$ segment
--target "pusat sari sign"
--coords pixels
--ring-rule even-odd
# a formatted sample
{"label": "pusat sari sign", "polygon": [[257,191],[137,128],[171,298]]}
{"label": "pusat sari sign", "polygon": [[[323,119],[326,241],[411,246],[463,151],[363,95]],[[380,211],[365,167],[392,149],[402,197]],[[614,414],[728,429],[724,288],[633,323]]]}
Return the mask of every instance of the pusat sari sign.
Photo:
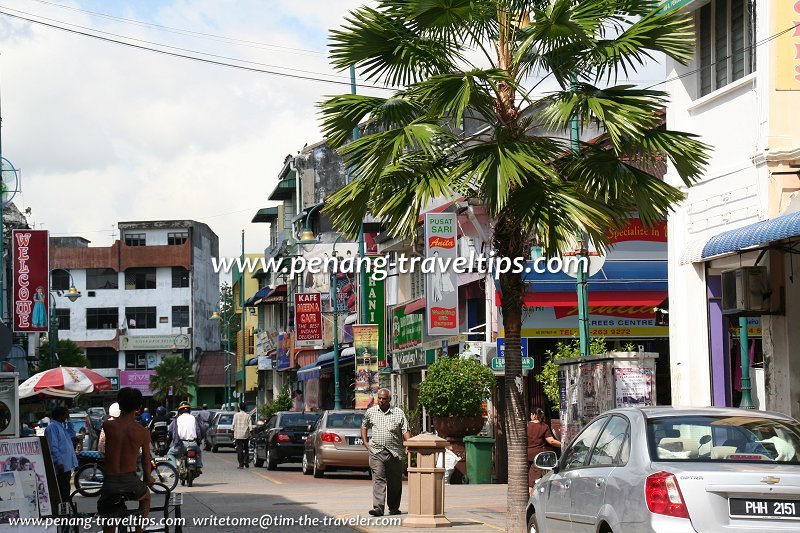
{"label": "pusat sari sign", "polygon": [[43,332],[48,330],[49,264],[49,241],[48,230],[30,230],[14,229],[12,233],[11,245],[12,249],[12,291],[13,332]]}
{"label": "pusat sari sign", "polygon": [[458,334],[458,281],[457,276],[452,269],[453,262],[457,259],[457,252],[456,213],[425,213],[425,261],[432,263],[432,267],[426,270],[431,273],[426,275],[426,315],[427,331],[429,335],[453,335]]}

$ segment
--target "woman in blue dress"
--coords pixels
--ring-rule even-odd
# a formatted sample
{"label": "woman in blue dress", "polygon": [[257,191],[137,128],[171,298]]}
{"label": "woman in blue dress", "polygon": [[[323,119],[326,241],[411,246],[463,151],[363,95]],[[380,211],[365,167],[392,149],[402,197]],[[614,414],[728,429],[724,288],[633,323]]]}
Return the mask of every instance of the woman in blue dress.
{"label": "woman in blue dress", "polygon": [[47,320],[44,291],[42,286],[38,286],[34,295],[34,302],[32,324],[33,327],[47,327]]}

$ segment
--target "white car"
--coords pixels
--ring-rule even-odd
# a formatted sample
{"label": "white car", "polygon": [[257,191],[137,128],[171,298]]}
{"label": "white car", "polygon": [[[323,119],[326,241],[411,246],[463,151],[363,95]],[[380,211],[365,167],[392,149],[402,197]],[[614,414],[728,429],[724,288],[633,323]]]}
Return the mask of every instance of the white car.
{"label": "white car", "polygon": [[536,466],[551,471],[535,484],[527,507],[529,532],[558,533],[586,533],[777,532],[800,531],[800,424],[785,415],[750,410],[710,408],[688,409],[654,407],[640,409],[626,408],[605,412],[588,424],[563,451],[559,461],[553,452],[540,453],[534,460]]}

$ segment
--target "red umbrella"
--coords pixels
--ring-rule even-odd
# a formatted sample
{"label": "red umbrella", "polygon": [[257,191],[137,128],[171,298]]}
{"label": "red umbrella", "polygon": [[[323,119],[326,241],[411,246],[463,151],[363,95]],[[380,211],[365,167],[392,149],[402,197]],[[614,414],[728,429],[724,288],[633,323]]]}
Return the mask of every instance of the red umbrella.
{"label": "red umbrella", "polygon": [[111,382],[106,378],[87,368],[79,367],[59,367],[35,374],[19,386],[19,397],[24,398],[41,393],[59,396],[66,396],[108,390],[112,388]]}

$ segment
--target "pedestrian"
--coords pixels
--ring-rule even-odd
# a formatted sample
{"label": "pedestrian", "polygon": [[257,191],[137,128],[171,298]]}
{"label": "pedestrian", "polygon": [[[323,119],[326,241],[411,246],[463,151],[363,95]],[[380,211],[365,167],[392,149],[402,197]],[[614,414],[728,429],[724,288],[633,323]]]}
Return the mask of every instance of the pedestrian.
{"label": "pedestrian", "polygon": [[298,389],[294,391],[292,406],[291,411],[298,412],[304,412],[304,404],[303,395],[301,391]]}
{"label": "pedestrian", "polygon": [[210,425],[211,413],[208,409],[207,403],[203,403],[201,410],[197,413],[197,417],[200,421],[204,432],[208,432],[207,431]]}
{"label": "pedestrian", "polygon": [[[150,492],[148,488],[155,481],[151,475],[150,434],[135,418],[137,410],[142,407],[142,394],[140,390],[125,386],[118,392],[119,416],[105,421],[103,427],[107,452],[105,456],[104,469],[104,477],[97,505],[98,515],[116,515],[126,510],[125,499],[138,500],[142,520],[147,517],[150,506]],[[140,453],[143,476],[141,480],[137,475],[137,462]],[[113,533],[116,529],[115,525],[103,526],[104,533]]]}
{"label": "pedestrian", "polygon": [[[109,408],[109,414],[106,421],[111,420],[118,418],[121,414],[119,403],[115,402]],[[105,450],[106,438],[105,433],[101,425],[101,429],[98,441],[98,450],[102,456],[105,454]]]}
{"label": "pedestrian", "polygon": [[544,472],[533,464],[535,457],[540,453],[546,451],[551,451],[556,447],[561,447],[561,443],[555,439],[545,414],[541,408],[535,407],[530,416],[531,419],[527,426],[527,458],[529,465],[528,479],[529,481],[529,494],[531,493],[535,482],[543,476]]}
{"label": "pedestrian", "polygon": [[249,468],[249,443],[251,428],[251,423],[250,416],[246,413],[246,403],[240,403],[237,408],[237,411],[233,418],[233,436],[235,443],[237,453],[237,457],[239,465],[238,469]]}
{"label": "pedestrian", "polygon": [[62,502],[67,501],[70,495],[70,484],[72,469],[78,466],[73,439],[76,435],[74,430],[67,422],[67,409],[60,405],[54,408],[51,415],[51,421],[45,430],[45,434],[56,471],[59,490]]}
{"label": "pedestrian", "polygon": [[[411,438],[407,419],[401,408],[390,406],[390,390],[381,387],[377,395],[378,405],[366,410],[361,427],[362,440],[369,453],[369,463],[373,478],[373,507],[368,513],[375,517],[384,515],[384,501],[391,515],[398,515],[402,492],[403,457],[406,453],[403,442]],[[371,429],[373,437],[368,440],[367,432]]]}

